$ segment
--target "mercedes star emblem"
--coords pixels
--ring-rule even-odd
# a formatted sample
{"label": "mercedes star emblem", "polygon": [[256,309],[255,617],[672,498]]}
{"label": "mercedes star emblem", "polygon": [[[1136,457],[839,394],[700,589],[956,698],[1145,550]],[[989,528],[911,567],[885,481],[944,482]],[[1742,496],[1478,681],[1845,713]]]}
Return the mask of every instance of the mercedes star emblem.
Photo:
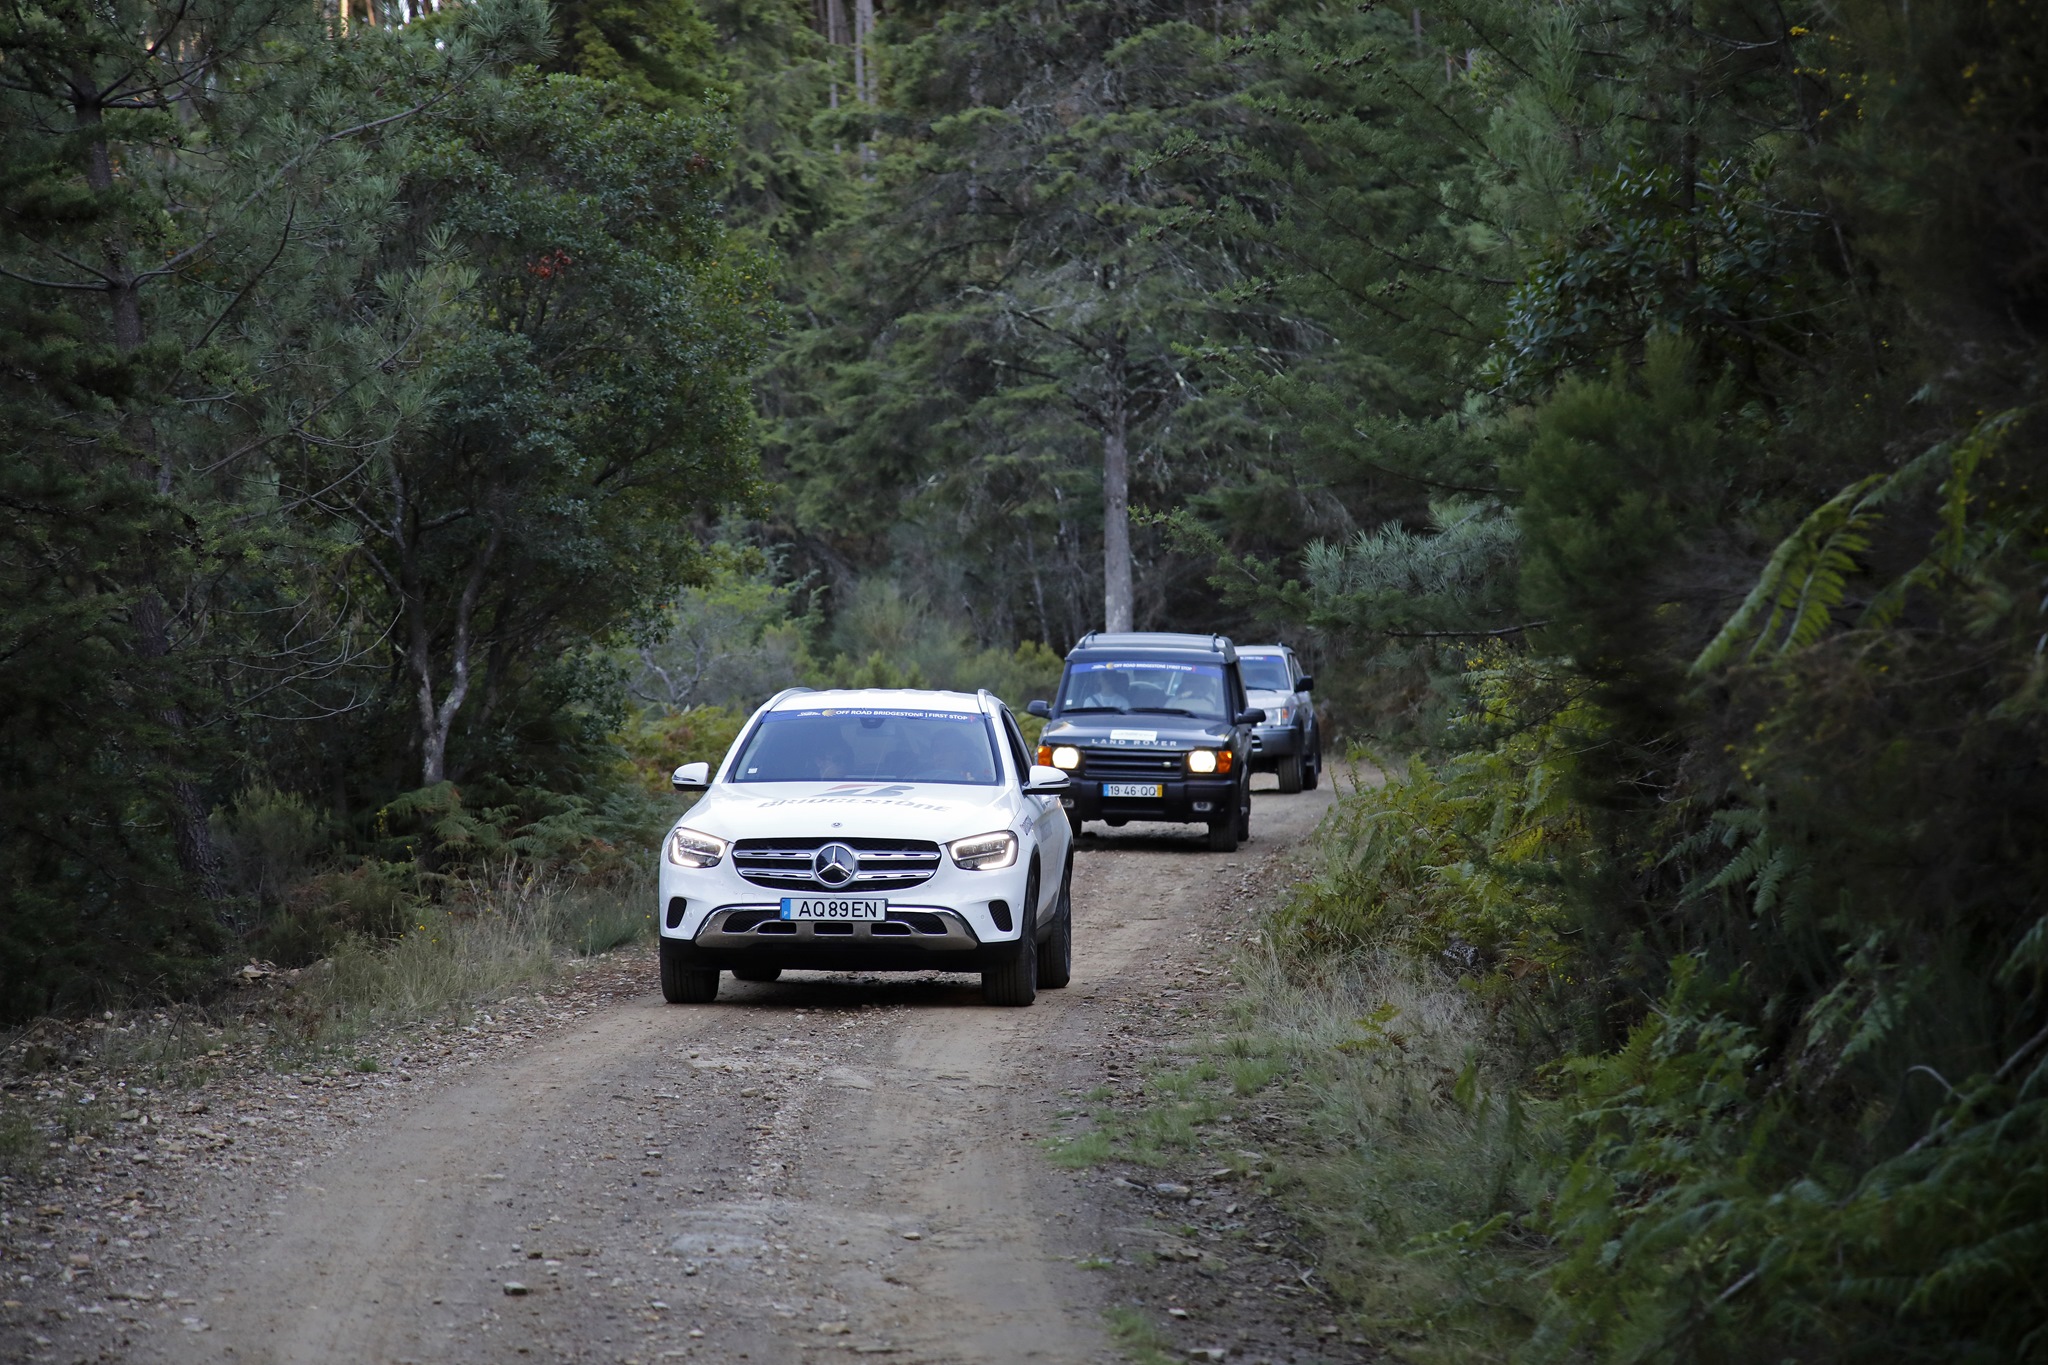
{"label": "mercedes star emblem", "polygon": [[858,855],[844,844],[830,843],[819,849],[812,859],[812,875],[816,881],[827,888],[836,889],[843,888],[853,880],[859,869]]}

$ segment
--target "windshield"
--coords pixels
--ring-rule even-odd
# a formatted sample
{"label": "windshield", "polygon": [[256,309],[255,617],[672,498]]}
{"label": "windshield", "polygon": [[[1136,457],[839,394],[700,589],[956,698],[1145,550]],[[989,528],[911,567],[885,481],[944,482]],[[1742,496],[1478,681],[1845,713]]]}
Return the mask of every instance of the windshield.
{"label": "windshield", "polygon": [[1292,690],[1292,683],[1283,656],[1274,656],[1239,654],[1240,671],[1244,686],[1249,690],[1258,690],[1287,692]]}
{"label": "windshield", "polygon": [[1103,661],[1070,664],[1065,677],[1059,709],[1062,714],[1096,711],[1104,712],[1178,714],[1207,719],[1226,718],[1224,677],[1220,666],[1147,661]]}
{"label": "windshield", "polygon": [[999,770],[988,727],[980,714],[910,709],[820,707],[770,712],[762,718],[732,770],[735,782],[862,781],[996,785]]}

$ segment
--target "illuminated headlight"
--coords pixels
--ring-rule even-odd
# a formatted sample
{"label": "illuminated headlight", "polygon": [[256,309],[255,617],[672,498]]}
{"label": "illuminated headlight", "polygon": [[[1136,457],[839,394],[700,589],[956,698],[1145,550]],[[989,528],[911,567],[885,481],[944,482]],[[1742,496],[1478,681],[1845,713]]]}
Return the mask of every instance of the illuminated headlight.
{"label": "illuminated headlight", "polygon": [[948,852],[955,865],[965,870],[997,870],[1010,867],[1015,863],[1018,852],[1018,839],[1010,831],[999,831],[954,841],[947,845]]}
{"label": "illuminated headlight", "polygon": [[1041,744],[1038,749],[1038,763],[1071,771],[1079,766],[1080,756],[1078,749],[1072,746],[1062,745],[1057,747],[1047,744]]}
{"label": "illuminated headlight", "polygon": [[1189,771],[1198,774],[1210,774],[1216,772],[1218,767],[1217,755],[1215,751],[1203,749],[1196,749],[1188,753],[1186,762]]}
{"label": "illuminated headlight", "polygon": [[707,868],[716,865],[722,858],[728,846],[727,841],[679,826],[673,832],[668,842],[667,859],[672,865],[689,868]]}

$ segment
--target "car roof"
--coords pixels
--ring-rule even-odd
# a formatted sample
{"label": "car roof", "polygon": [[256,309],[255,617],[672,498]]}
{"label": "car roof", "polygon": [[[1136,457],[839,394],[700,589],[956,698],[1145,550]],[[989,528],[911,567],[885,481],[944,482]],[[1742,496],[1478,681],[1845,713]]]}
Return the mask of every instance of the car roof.
{"label": "car roof", "polygon": [[1160,632],[1091,632],[1078,641],[1067,657],[1071,660],[1099,655],[1144,656],[1179,658],[1198,656],[1227,663],[1236,661],[1236,649],[1226,636]]}
{"label": "car roof", "polygon": [[1241,645],[1236,647],[1240,656],[1250,654],[1264,655],[1273,654],[1283,655],[1291,651],[1287,646],[1276,644],[1268,645]]}
{"label": "car roof", "polygon": [[831,708],[866,708],[899,709],[906,708],[974,714],[987,713],[982,694],[930,689],[898,689],[876,688],[818,690],[794,688],[777,695],[768,705],[771,710]]}

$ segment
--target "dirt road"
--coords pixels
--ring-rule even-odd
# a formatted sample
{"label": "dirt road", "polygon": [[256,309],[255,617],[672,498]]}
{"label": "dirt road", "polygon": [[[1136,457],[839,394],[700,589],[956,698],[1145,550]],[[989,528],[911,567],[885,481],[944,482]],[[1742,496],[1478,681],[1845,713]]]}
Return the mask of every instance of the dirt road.
{"label": "dirt road", "polygon": [[133,1343],[134,1360],[259,1362],[833,1360],[863,1353],[906,1362],[1096,1361],[1115,1358],[1102,1326],[1109,1280],[1075,1264],[1104,1245],[1103,1214],[1084,1177],[1049,1165],[1040,1142],[1076,1120],[1074,1099],[1103,1081],[1100,1038],[1121,1017],[1159,1006],[1161,973],[1186,947],[1191,919],[1266,859],[1309,832],[1328,804],[1329,793],[1259,793],[1252,842],[1236,856],[1204,853],[1188,829],[1137,826],[1085,839],[1076,866],[1074,983],[1019,1011],[984,1007],[971,978],[792,974],[774,985],[727,984],[716,1006],[669,1007],[650,989],[442,1089],[380,1113],[336,1154],[309,1162],[251,1228],[207,1240],[183,1271],[201,1319]]}

